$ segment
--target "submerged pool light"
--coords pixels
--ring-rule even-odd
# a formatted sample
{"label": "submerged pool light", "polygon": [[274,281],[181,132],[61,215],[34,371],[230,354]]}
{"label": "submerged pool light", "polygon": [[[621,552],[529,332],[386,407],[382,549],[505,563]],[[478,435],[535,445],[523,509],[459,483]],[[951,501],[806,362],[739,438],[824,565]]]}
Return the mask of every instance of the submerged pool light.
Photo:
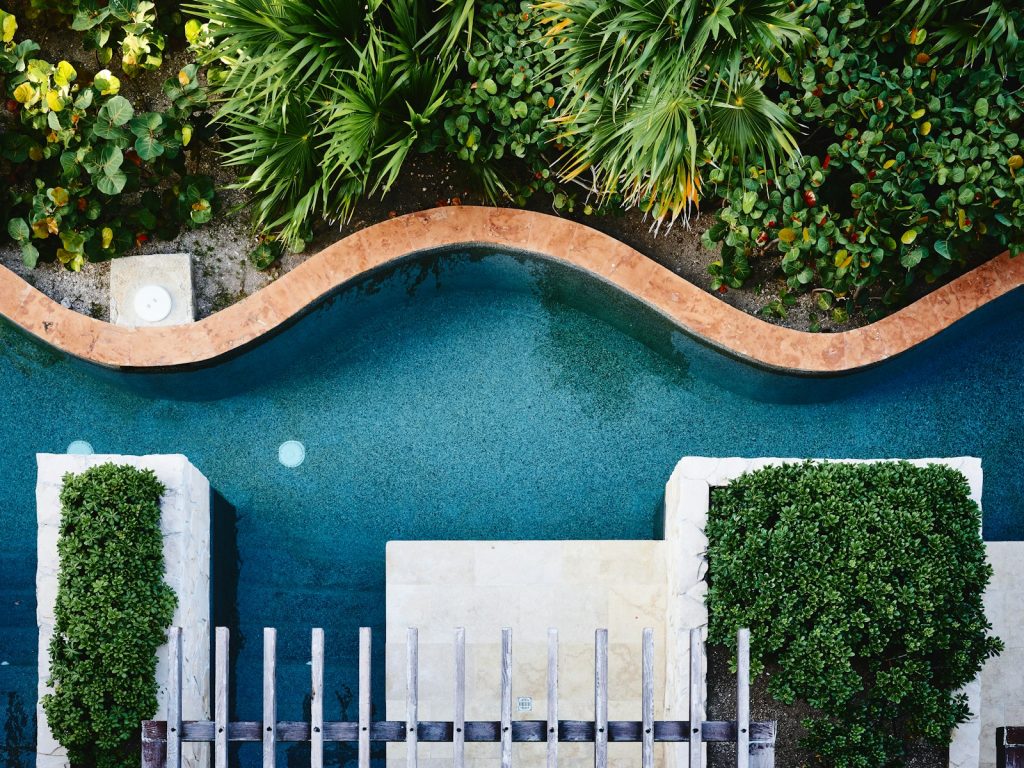
{"label": "submerged pool light", "polygon": [[84,440],[75,440],[69,444],[66,450],[66,453],[72,455],[92,455],[94,452],[92,445],[88,442]]}
{"label": "submerged pool light", "polygon": [[294,468],[300,466],[304,461],[306,453],[303,443],[295,440],[290,440],[283,443],[279,446],[278,455],[279,462],[284,466],[290,468]]}

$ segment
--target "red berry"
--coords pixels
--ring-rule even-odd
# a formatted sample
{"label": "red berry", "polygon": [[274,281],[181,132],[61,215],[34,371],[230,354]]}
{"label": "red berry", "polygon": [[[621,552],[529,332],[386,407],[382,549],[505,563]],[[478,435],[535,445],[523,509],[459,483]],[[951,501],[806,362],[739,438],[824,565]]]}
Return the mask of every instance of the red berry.
{"label": "red berry", "polygon": [[817,204],[817,199],[815,193],[811,190],[806,190],[803,194],[803,198],[805,202],[808,207],[813,207]]}
{"label": "red berry", "polygon": [[137,246],[140,246],[147,242],[150,239],[146,233],[138,233],[135,239]]}
{"label": "red berry", "polygon": [[87,207],[87,201],[84,197],[80,197],[77,201],[77,208],[80,212],[84,212]]}
{"label": "red berry", "polygon": [[874,179],[876,175],[876,171],[873,169],[868,172],[867,177],[870,181]]}
{"label": "red berry", "polygon": [[728,289],[727,285],[721,284],[717,290],[720,294],[724,294],[727,293]]}
{"label": "red berry", "polygon": [[758,236],[756,239],[757,245],[765,245],[768,241],[768,233],[763,231]]}
{"label": "red berry", "polygon": [[12,99],[8,99],[6,102],[6,108],[8,112],[14,113],[18,112],[19,108],[19,104],[16,100]]}
{"label": "red berry", "polygon": [[826,155],[822,164],[822,169],[826,169],[828,168],[831,161],[831,157],[830,154],[826,154]]}

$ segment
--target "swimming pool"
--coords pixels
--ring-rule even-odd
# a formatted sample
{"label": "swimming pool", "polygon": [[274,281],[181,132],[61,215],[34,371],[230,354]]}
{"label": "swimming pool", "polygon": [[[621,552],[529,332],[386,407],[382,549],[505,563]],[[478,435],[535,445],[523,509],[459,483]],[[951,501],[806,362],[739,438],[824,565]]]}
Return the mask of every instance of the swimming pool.
{"label": "swimming pool", "polygon": [[[85,439],[102,453],[184,453],[212,481],[215,499],[215,621],[232,626],[236,651],[233,717],[259,720],[260,628],[279,627],[279,710],[283,719],[302,718],[304,702],[294,692],[308,689],[308,631],[314,625],[327,628],[326,718],[352,717],[358,625],[384,626],[384,542],[393,539],[472,538],[648,538],[658,535],[663,487],[676,461],[684,455],[871,457],[977,455],[985,462],[985,537],[1024,539],[1023,488],[1018,467],[1024,430],[1021,418],[1024,292],[1017,291],[985,307],[936,339],[870,371],[835,379],[792,378],[751,368],[691,339],[644,305],[571,268],[520,254],[466,251],[421,255],[341,290],[281,333],[219,366],[186,373],[128,374],[92,367],[45,348],[8,325],[0,325],[0,642],[0,707],[7,765],[30,765],[36,679],[34,453],[63,451],[74,439]],[[297,470],[277,462],[277,445],[292,438],[304,442],[308,457]]]}

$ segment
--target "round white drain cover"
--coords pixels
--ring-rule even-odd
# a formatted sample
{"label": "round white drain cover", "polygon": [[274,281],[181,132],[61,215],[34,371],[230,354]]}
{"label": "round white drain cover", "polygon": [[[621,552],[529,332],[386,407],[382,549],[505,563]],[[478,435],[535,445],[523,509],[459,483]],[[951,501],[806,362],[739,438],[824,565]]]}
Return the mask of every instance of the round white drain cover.
{"label": "round white drain cover", "polygon": [[136,315],[141,319],[147,322],[158,322],[166,318],[170,313],[172,305],[172,299],[170,294],[164,287],[153,285],[142,286],[135,294],[133,304]]}
{"label": "round white drain cover", "polygon": [[66,451],[67,454],[78,455],[90,455],[94,453],[93,448],[89,442],[82,440],[76,440],[69,444]]}
{"label": "round white drain cover", "polygon": [[278,456],[280,463],[286,467],[293,468],[300,466],[304,461],[306,452],[303,443],[293,440],[282,443],[279,447]]}

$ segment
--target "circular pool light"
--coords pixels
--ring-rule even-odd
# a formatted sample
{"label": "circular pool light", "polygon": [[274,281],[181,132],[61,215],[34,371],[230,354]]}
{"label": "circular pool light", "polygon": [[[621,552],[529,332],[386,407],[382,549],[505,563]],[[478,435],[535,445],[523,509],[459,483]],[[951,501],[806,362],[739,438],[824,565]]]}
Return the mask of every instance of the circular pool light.
{"label": "circular pool light", "polygon": [[76,440],[69,444],[65,453],[72,455],[91,455],[95,452],[92,446],[89,442],[82,440]]}
{"label": "circular pool light", "polygon": [[290,440],[283,443],[279,446],[278,455],[279,462],[286,467],[293,468],[300,466],[304,461],[306,453],[303,443],[295,440]]}
{"label": "circular pool light", "polygon": [[147,322],[158,322],[166,318],[170,313],[172,305],[172,299],[170,294],[165,288],[155,285],[145,285],[138,289],[134,296],[133,305],[135,313],[139,318]]}

